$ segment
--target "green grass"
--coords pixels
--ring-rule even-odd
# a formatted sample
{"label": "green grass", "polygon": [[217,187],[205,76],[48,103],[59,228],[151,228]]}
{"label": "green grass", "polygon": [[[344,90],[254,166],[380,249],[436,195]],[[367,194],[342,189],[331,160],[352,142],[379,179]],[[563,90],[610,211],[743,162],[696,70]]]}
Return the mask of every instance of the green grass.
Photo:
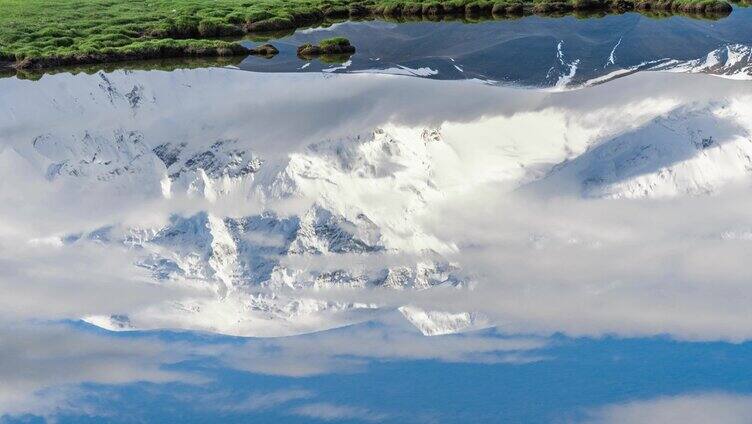
{"label": "green grass", "polygon": [[[155,0],[0,0],[0,55],[17,59],[89,54],[126,53],[158,47],[156,40],[176,46],[181,46],[180,38],[188,40],[237,34],[240,29],[232,22],[240,22],[263,13],[264,4],[275,2],[254,1],[255,7],[246,7],[244,2],[237,0],[179,0],[175,1]],[[191,43],[198,47],[206,47],[207,43]]]}
{"label": "green grass", "polygon": [[344,46],[350,45],[350,44],[349,40],[343,37],[332,37],[334,38],[330,38],[322,40],[318,43],[319,47],[337,46],[346,45]]}
{"label": "green grass", "polygon": [[103,0],[0,0],[0,54],[5,58],[14,58],[64,56],[79,54],[97,54],[143,48],[152,40],[193,40],[236,35],[241,34],[254,25],[260,29],[291,28],[308,16],[319,16],[322,10],[339,6],[347,13],[351,0]]}
{"label": "green grass", "polygon": [[[129,59],[178,56],[220,55],[238,53],[231,42],[215,40],[219,37],[235,36],[252,31],[290,29],[319,21],[326,16],[360,16],[371,13],[399,16],[430,16],[443,13],[473,13],[478,10],[489,14],[513,5],[521,6],[522,2],[532,8],[540,3],[573,4],[581,0],[313,0],[0,0],[0,61],[19,61],[36,59],[44,66],[53,66],[61,62],[70,63],[88,63],[119,58]],[[635,4],[641,1],[701,4],[709,2],[720,3],[726,0],[626,0]],[[614,0],[593,0],[602,5],[610,5]]]}

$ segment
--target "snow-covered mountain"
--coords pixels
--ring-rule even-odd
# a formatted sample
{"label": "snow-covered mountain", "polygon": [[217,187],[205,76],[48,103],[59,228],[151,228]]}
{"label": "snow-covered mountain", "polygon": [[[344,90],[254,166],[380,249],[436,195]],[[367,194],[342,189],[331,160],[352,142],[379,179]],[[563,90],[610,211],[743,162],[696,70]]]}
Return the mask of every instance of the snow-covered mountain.
{"label": "snow-covered mountain", "polygon": [[[186,287],[209,293],[85,319],[108,329],[187,328],[250,336],[280,336],[344,325],[396,309],[425,335],[444,334],[488,325],[486,318],[477,312],[430,310],[412,303],[414,293],[438,287],[461,291],[474,289],[474,272],[453,259],[460,247],[433,231],[443,223],[433,210],[479,188],[491,187],[498,193],[535,189],[538,194],[617,198],[651,197],[704,194],[749,177],[752,161],[750,90],[738,82],[703,79],[709,91],[687,92],[702,76],[656,74],[633,77],[581,90],[556,93],[461,84],[470,101],[451,95],[459,83],[381,76],[259,75],[218,68],[207,70],[52,76],[34,84],[15,80],[0,80],[0,90],[25,92],[21,104],[0,97],[0,105],[9,113],[0,120],[9,141],[0,148],[0,159],[20,160],[47,185],[54,187],[67,204],[99,195],[101,211],[84,211],[95,218],[32,237],[58,240],[64,250],[100,244],[130,252],[134,269],[146,271],[155,284]],[[302,98],[299,90],[312,84],[321,90]],[[446,98],[433,96],[440,83],[449,93]],[[351,81],[361,90],[343,99],[342,93],[352,91]],[[333,113],[324,124],[321,110]],[[378,91],[380,104],[367,96]],[[365,289],[377,297],[358,297]],[[239,94],[227,97],[227,87]]]}

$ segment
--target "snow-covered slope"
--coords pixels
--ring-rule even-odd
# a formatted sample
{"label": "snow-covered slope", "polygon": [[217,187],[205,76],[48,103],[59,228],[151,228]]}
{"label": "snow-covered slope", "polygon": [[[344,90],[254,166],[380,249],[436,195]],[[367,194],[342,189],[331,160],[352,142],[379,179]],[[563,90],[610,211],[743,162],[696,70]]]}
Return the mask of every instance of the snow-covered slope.
{"label": "snow-covered slope", "polygon": [[587,197],[635,198],[644,197],[665,197],[711,193],[728,184],[749,178],[752,173],[752,126],[748,112],[732,102],[720,101],[703,107],[682,107],[660,116],[633,130],[598,144],[588,151],[574,159],[556,167],[539,186],[551,185],[561,192],[563,184],[572,184],[572,188]]}
{"label": "snow-covered slope", "polygon": [[667,58],[651,60],[634,65],[613,70],[603,75],[589,79],[580,84],[575,84],[572,88],[586,87],[603,83],[642,71],[658,71],[682,73],[698,73],[712,75],[728,79],[743,80],[752,80],[752,46],[741,44],[729,44],[711,51],[705,56],[690,60],[680,60]]}
{"label": "snow-covered slope", "polygon": [[752,47],[740,44],[731,44],[712,51],[706,57],[682,62],[683,61],[670,60],[653,67],[654,70],[668,70],[674,72],[680,72],[703,73],[734,79],[747,80],[752,79]]}
{"label": "snow-covered slope", "polygon": [[475,314],[465,312],[459,313],[453,313],[437,311],[428,311],[412,306],[407,305],[399,308],[400,313],[412,324],[417,328],[425,335],[429,336],[449,334],[458,332],[481,328],[487,326],[487,322],[481,317]]}

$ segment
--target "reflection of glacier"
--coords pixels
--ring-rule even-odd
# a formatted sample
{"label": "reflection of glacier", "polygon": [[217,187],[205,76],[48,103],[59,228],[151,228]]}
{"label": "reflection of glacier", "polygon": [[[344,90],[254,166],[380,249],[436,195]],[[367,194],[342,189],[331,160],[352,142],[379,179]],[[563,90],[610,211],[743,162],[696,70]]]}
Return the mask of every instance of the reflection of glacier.
{"label": "reflection of glacier", "polygon": [[593,78],[577,86],[590,86],[603,83],[641,71],[659,71],[689,73],[703,73],[731,79],[744,80],[752,79],[752,47],[740,44],[730,44],[710,52],[704,57],[686,61],[671,59],[661,59],[649,61],[625,68],[612,71],[604,75]]}
{"label": "reflection of glacier", "polygon": [[742,79],[746,80],[752,78],[752,47],[745,45],[735,44],[733,45],[728,45],[710,52],[706,57],[683,62],[681,61],[671,60],[659,65],[654,66],[652,70],[667,70],[675,72],[705,73],[735,79]]}
{"label": "reflection of glacier", "polygon": [[[222,211],[203,209],[170,213],[166,222],[138,225],[114,222],[93,230],[63,235],[60,240],[72,249],[82,243],[102,243],[129,248],[139,258],[135,264],[159,282],[213,290],[212,297],[183,299],[154,309],[86,318],[91,322],[110,329],[185,327],[245,335],[279,335],[311,331],[356,321],[372,316],[379,305],[346,301],[329,301],[298,293],[305,290],[337,289],[422,290],[437,286],[463,287],[458,267],[441,256],[453,248],[422,232],[410,219],[425,206],[428,198],[439,194],[431,181],[430,150],[441,144],[441,136],[436,130],[415,130],[400,134],[400,140],[383,129],[309,144],[303,150],[265,158],[237,137],[206,136],[204,127],[181,138],[170,132],[127,130],[114,123],[131,118],[134,128],[162,103],[151,87],[138,84],[132,89],[121,89],[115,75],[97,74],[95,91],[67,101],[68,112],[87,116],[104,112],[103,125],[42,133],[12,149],[42,170],[50,183],[75,185],[76,195],[102,191],[129,196],[142,202],[165,201],[169,204],[236,203]],[[428,335],[452,332],[472,327],[476,319],[469,316],[448,326],[440,319],[433,325],[425,318],[419,328]],[[278,211],[264,204],[300,200],[294,211]],[[393,204],[368,203],[368,196],[382,197],[388,192]],[[157,124],[159,131],[169,129],[169,125]],[[427,312],[437,318],[440,312]]]}
{"label": "reflection of glacier", "polygon": [[564,41],[562,40],[558,42],[556,50],[556,66],[550,68],[547,73],[547,80],[551,80],[554,76],[557,78],[553,88],[557,89],[563,89],[569,86],[577,71],[580,60],[576,59],[569,62],[565,61],[565,56],[563,48]]}
{"label": "reflection of glacier", "polygon": [[[134,268],[147,272],[155,283],[210,291],[209,296],[190,296],[132,311],[113,311],[113,315],[87,317],[89,321],[107,328],[188,328],[244,335],[274,336],[319,330],[358,321],[394,309],[425,334],[444,334],[486,325],[486,318],[471,311],[429,310],[406,295],[441,286],[453,290],[473,290],[473,273],[451,259],[458,249],[451,239],[441,239],[431,229],[444,223],[430,212],[440,203],[452,203],[471,190],[490,187],[498,194],[522,188],[550,188],[548,193],[584,195],[590,197],[650,197],[708,193],[748,176],[752,165],[749,95],[740,91],[722,100],[682,97],[697,76],[657,75],[680,85],[662,98],[616,96],[610,101],[607,90],[635,91],[629,82],[555,94],[468,85],[461,87],[473,103],[448,94],[443,105],[434,96],[413,122],[397,122],[414,112],[421,98],[408,89],[444,84],[407,78],[359,75],[320,79],[313,75],[263,77],[227,70],[54,77],[39,90],[27,90],[28,104],[8,105],[4,125],[11,141],[0,149],[0,160],[25,160],[45,182],[75,200],[102,195],[102,202],[121,201],[130,214],[105,214],[91,227],[56,235],[66,248],[95,243],[124,247],[136,256]],[[321,109],[341,113],[340,133],[322,131]],[[364,88],[362,102],[340,106],[349,80]],[[305,99],[289,88],[308,86],[313,78],[323,91]],[[221,91],[230,85],[243,95],[232,97]],[[379,294],[372,299],[351,294],[366,290]],[[365,96],[377,92],[387,107]],[[43,126],[30,111],[50,118]],[[414,98],[416,103],[396,104],[395,99]],[[262,104],[275,111],[271,115],[259,109]],[[447,82],[446,90],[455,90],[459,84]],[[436,123],[422,115],[444,117]],[[4,83],[11,89],[25,82]],[[392,300],[405,294],[404,303]],[[336,296],[339,289],[351,296]]]}
{"label": "reflection of glacier", "polygon": [[741,180],[752,172],[752,138],[747,121],[748,115],[739,113],[725,101],[700,109],[680,108],[657,118],[633,130],[601,143],[578,157],[557,167],[540,185],[552,185],[558,187],[565,181],[576,183],[575,188],[587,197],[635,198],[646,197],[664,197],[691,194],[711,193],[728,183]]}
{"label": "reflection of glacier", "polygon": [[[300,330],[293,321],[318,313],[342,312],[344,322],[354,319],[351,314],[371,312],[373,305],[323,301],[281,294],[291,290],[333,288],[425,289],[439,285],[460,286],[457,267],[442,258],[439,251],[449,249],[410,226],[409,220],[356,203],[343,204],[342,186],[350,184],[355,192],[363,191],[363,185],[380,184],[374,190],[391,189],[392,175],[408,172],[398,202],[409,208],[419,208],[431,191],[428,165],[416,170],[414,164],[424,159],[427,144],[440,142],[436,131],[419,134],[419,143],[404,144],[381,130],[371,134],[311,145],[307,155],[294,155],[276,164],[266,163],[252,152],[238,149],[236,140],[222,140],[212,143],[208,150],[188,152],[185,144],[162,143],[150,151],[142,149],[142,135],[94,138],[55,143],[59,150],[75,154],[63,157],[52,154],[35,139],[33,151],[54,162],[48,166],[50,178],[72,177],[107,182],[120,177],[123,189],[137,189],[126,184],[136,181],[146,187],[160,187],[165,198],[184,196],[211,201],[236,196],[241,199],[283,199],[317,193],[318,200],[298,214],[283,216],[269,209],[243,216],[221,216],[203,211],[189,215],[173,214],[164,226],[137,228],[124,225],[107,226],[87,233],[66,236],[64,241],[70,244],[92,242],[123,244],[141,253],[138,266],[149,270],[157,280],[211,284],[216,294],[213,305],[181,304],[177,308],[199,314],[219,302],[231,305],[236,315],[285,322]],[[91,321],[109,328],[139,327],[138,318],[119,315],[113,317],[91,317]],[[335,265],[337,256],[363,258],[369,262],[359,265],[356,260]],[[475,322],[469,318],[453,327],[459,331]],[[222,328],[221,317],[212,316],[218,331],[233,331]],[[416,260],[400,260],[399,253],[414,253]],[[426,325],[419,327],[428,334],[443,332]],[[85,155],[74,150],[81,144],[88,149]],[[330,318],[334,324],[341,318]]]}

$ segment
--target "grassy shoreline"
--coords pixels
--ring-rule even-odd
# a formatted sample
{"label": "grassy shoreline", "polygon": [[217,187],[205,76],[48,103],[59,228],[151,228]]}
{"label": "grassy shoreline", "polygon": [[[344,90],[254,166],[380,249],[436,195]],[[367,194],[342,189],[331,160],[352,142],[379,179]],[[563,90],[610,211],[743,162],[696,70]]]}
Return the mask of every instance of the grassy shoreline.
{"label": "grassy shoreline", "polygon": [[620,13],[633,10],[648,13],[684,13],[703,16],[724,16],[731,12],[731,5],[724,0],[0,0],[0,68],[35,69],[87,64],[180,57],[224,57],[249,54],[249,50],[237,43],[216,39],[258,32],[288,30],[317,24],[329,19],[422,19],[433,20],[452,19],[511,18],[529,14],[554,15],[591,12]]}

